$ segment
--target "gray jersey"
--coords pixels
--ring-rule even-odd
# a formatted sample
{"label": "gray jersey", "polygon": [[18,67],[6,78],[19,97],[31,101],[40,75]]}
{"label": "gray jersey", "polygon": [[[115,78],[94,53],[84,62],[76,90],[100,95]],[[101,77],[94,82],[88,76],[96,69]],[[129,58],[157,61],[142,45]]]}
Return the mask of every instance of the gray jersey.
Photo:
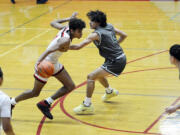
{"label": "gray jersey", "polygon": [[114,59],[121,55],[122,53],[123,55],[123,51],[118,42],[116,38],[114,27],[110,24],[109,25],[108,23],[106,27],[98,27],[94,32],[98,34],[100,38],[100,41],[94,41],[94,43],[99,50],[100,55],[106,59]]}

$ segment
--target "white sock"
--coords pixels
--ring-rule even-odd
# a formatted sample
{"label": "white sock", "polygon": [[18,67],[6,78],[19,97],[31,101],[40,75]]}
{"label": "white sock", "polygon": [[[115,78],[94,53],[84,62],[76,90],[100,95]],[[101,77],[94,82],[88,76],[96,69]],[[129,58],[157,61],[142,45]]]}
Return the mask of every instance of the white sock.
{"label": "white sock", "polygon": [[12,98],[10,101],[10,102],[12,105],[16,105],[17,103],[15,100],[15,98]]}
{"label": "white sock", "polygon": [[105,88],[107,94],[108,94],[112,93],[113,89],[109,86],[110,87]]}
{"label": "white sock", "polygon": [[89,106],[90,106],[91,102],[91,98],[86,97],[84,101],[84,105]]}
{"label": "white sock", "polygon": [[51,104],[55,101],[50,97],[45,100],[50,104]]}

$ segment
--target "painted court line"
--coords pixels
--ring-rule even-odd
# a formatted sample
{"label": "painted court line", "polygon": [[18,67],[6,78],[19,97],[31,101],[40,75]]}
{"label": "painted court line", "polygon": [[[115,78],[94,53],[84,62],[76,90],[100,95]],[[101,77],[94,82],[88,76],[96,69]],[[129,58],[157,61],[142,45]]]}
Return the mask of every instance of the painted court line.
{"label": "painted court line", "polygon": [[140,60],[153,56],[158,55],[165,52],[168,52],[168,50],[165,50],[155,53],[142,57],[138,58],[134,60],[132,60],[128,62],[127,63],[127,64]]}
{"label": "painted court line", "polygon": [[[94,127],[103,129],[107,130],[116,131],[123,132],[132,133],[145,134],[143,133],[145,132],[132,131],[117,129],[115,129],[102,126],[93,124],[86,122],[83,121],[74,117],[67,112],[64,107],[64,103],[63,105],[65,98],[68,96],[66,95],[65,97],[61,98],[60,103],[60,108],[65,115],[70,118],[76,121],[86,125]],[[157,135],[161,135],[157,133],[144,133],[146,134]]]}
{"label": "painted court line", "polygon": [[[133,133],[148,134],[161,135],[158,133],[145,133],[145,131],[143,132],[137,132],[131,131],[121,130],[108,128],[96,125],[90,123],[84,122],[72,116],[68,113],[67,112],[64,108],[64,107],[63,103],[65,99],[68,94],[66,95],[55,102],[55,105],[53,103],[53,107],[52,110],[55,106],[56,105],[57,105],[58,102],[60,102],[60,106],[63,112],[70,118],[85,124],[96,127],[110,130],[117,131],[126,132]],[[143,59],[153,56],[169,51],[167,50],[164,51],[159,52],[149,55],[139,58],[138,58],[127,63],[127,64],[130,63]],[[43,124],[45,121],[46,117],[44,116],[41,121],[38,127],[36,135],[40,135]],[[155,70],[155,68],[151,69],[147,69],[134,71],[123,73],[125,74],[139,72],[146,71]],[[75,88],[76,89],[80,87],[81,87],[87,83],[86,81],[82,83]],[[167,67],[165,68],[157,68],[156,70],[166,69],[170,69],[175,67]]]}
{"label": "painted court line", "polygon": [[[119,95],[128,96],[143,96],[144,98],[144,96],[148,97],[152,97],[167,98],[178,98],[178,96],[175,96],[171,95],[173,96],[167,95],[159,95],[147,94],[143,94],[129,93],[119,93]],[[13,91],[11,90],[16,91],[21,91],[32,90],[30,89],[16,88],[7,88],[4,87],[0,89],[3,89],[1,90],[8,91]],[[57,91],[56,89],[43,89],[42,93],[43,92],[52,92],[53,93]],[[81,90],[77,90],[73,92],[76,93],[82,93],[80,94],[84,93],[82,94],[86,93]],[[120,89],[121,91],[132,90],[134,91],[138,89]],[[96,92],[95,90],[94,94],[104,94],[104,92]]]}
{"label": "painted court line", "polygon": [[[64,105],[64,103],[63,105],[65,99],[67,96],[68,95],[64,96],[64,97],[60,99],[60,108],[65,115],[70,118],[74,120],[83,124],[98,128],[109,130],[123,132],[132,133],[147,134],[158,135],[162,135],[158,133],[142,132],[133,131],[123,130],[110,128],[98,125],[93,124],[86,122],[85,122],[74,117],[65,110]],[[123,74],[127,74],[134,73],[147,71],[158,70],[168,69],[172,69],[175,67],[166,67],[162,68],[156,68],[150,69],[138,70],[130,72],[126,72]],[[77,87],[76,89],[80,87],[82,86],[77,86]],[[84,82],[85,84],[84,85],[87,83],[85,82]],[[152,124],[154,125],[157,123]],[[159,117],[158,121],[160,119]]]}
{"label": "painted court line", "polygon": [[[143,133],[145,132],[138,132],[130,131],[115,129],[105,127],[97,125],[96,125],[82,121],[74,117],[68,113],[65,109],[63,104],[65,99],[66,98],[68,94],[66,95],[55,102],[51,108],[51,111],[58,103],[59,101],[60,103],[60,107],[62,111],[63,111],[65,115],[72,119],[87,125],[99,128],[101,128],[109,130],[124,132],[132,133],[136,133],[145,134]],[[42,127],[45,121],[46,117],[44,115],[38,127],[36,135],[40,135]],[[156,69],[148,69],[144,70],[140,70],[129,72],[123,73],[126,74],[138,72],[147,71],[154,70]],[[77,86],[74,90],[79,88],[85,85],[86,85],[87,82],[85,80],[84,82]],[[169,67],[165,68],[157,68],[157,70],[162,69],[172,69],[172,67]],[[145,133],[146,134],[160,135],[161,134],[153,133]]]}
{"label": "painted court line", "polygon": [[[21,27],[34,21],[45,15],[52,12],[51,11],[51,10],[49,10],[45,12],[40,14],[40,15],[37,16],[27,21],[22,24],[19,25],[14,28],[11,29],[5,32],[0,34],[0,38],[1,37],[7,34],[16,30],[16,29]],[[61,4],[56,6],[57,7],[52,8],[52,10],[52,11],[67,4],[72,0],[67,0],[65,1]]]}
{"label": "painted court line", "polygon": [[2,57],[6,55],[19,48],[23,46],[37,38],[38,38],[48,32],[50,30],[46,30],[46,31],[39,34],[28,40],[21,44],[16,46],[17,47],[12,48],[5,52],[1,54],[0,53],[0,57]]}
{"label": "painted court line", "polygon": [[[144,131],[144,133],[148,133],[148,131],[152,129],[155,124],[167,113],[163,112],[150,126]],[[175,105],[176,103],[180,101],[180,97],[179,97],[170,105]]]}

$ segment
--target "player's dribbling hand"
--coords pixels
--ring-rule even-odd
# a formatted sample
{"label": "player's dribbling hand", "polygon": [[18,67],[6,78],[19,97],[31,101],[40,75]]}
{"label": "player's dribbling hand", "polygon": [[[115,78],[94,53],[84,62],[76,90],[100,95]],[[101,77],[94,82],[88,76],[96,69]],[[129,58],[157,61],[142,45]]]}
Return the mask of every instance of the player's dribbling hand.
{"label": "player's dribbling hand", "polygon": [[74,12],[70,18],[72,19],[77,17],[76,16],[79,14],[76,12]]}
{"label": "player's dribbling hand", "polygon": [[171,106],[165,109],[166,113],[170,114],[176,112],[177,109],[176,106]]}

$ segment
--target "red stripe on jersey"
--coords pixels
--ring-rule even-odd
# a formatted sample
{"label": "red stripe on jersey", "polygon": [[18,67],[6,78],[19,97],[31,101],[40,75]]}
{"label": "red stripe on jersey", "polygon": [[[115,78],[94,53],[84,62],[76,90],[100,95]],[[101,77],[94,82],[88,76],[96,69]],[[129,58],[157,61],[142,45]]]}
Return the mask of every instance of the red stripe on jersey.
{"label": "red stripe on jersey", "polygon": [[61,37],[65,36],[64,35],[64,31],[65,32],[67,28],[64,28],[63,33],[62,31]]}

